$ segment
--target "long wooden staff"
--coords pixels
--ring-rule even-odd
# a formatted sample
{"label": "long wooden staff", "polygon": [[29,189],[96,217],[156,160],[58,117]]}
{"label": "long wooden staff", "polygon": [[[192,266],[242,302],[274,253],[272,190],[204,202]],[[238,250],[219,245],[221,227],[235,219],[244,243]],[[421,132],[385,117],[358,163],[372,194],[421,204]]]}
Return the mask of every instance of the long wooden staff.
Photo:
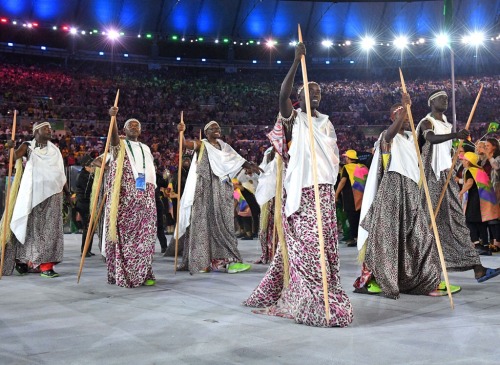
{"label": "long wooden staff", "polygon": [[[452,164],[448,172],[446,181],[444,185],[434,213],[436,218],[438,214],[445,194],[452,175],[457,161],[459,156],[458,151],[463,144],[463,140],[460,140],[459,144],[455,152],[453,157]],[[474,114],[483,89],[483,83],[481,86],[470,114],[466,125],[464,129],[468,130]]]}
{"label": "long wooden staff", "polygon": [[[9,205],[11,189],[11,178],[15,152],[14,148],[11,148],[9,154],[9,164],[8,173],[7,188],[5,204],[5,209],[3,225],[3,232],[1,240],[0,278],[1,280],[2,275],[5,257],[6,241],[7,230],[11,228],[7,225],[10,223],[8,218],[9,214]],[[15,136],[17,120],[17,110],[14,110],[11,138],[14,142]]]}
{"label": "long wooden staff", "polygon": [[[418,143],[418,140],[414,123],[411,111],[411,106],[407,103],[406,109],[412,131],[413,139],[418,160],[421,181],[424,188],[426,199],[431,221],[432,227],[441,264],[451,308],[454,309],[454,305],[452,296],[444,257],[435,219],[432,203],[429,192],[423,164]],[[407,94],[407,91],[403,75],[401,68],[399,69],[403,93]]]}
{"label": "long wooden staff", "polygon": [[92,226],[92,231],[90,235],[92,238],[98,226],[98,223],[102,213],[106,201],[106,197],[104,193],[103,199],[101,201],[98,211],[97,216],[95,220],[96,223]]}
{"label": "long wooden staff", "polygon": [[[85,260],[86,255],[90,244],[90,238],[93,231],[94,221],[97,205],[99,192],[101,187],[106,165],[108,151],[111,139],[114,123],[116,123],[116,116],[111,116],[111,119],[109,128],[105,147],[104,152],[102,159],[99,177],[94,196],[94,199],[92,203],[91,214],[89,225],[83,250],[77,279],[77,283],[79,283]],[[114,107],[118,107],[119,93],[118,89],[115,98]]]}
{"label": "long wooden staff", "polygon": [[[179,229],[179,223],[181,195],[181,187],[182,165],[182,157],[183,147],[184,131],[179,131],[179,162],[178,173],[177,196],[177,200],[176,223],[176,230],[175,234],[176,238],[175,245],[174,273],[175,274],[177,270],[178,255]],[[181,111],[180,124],[184,125],[183,116],[183,111]],[[200,141],[201,139],[201,128],[200,130]]]}
{"label": "long wooden staff", "polygon": [[[304,54],[301,58],[301,64],[304,89],[304,96],[306,104],[311,153],[312,161],[312,167],[314,186],[315,198],[316,214],[320,248],[320,260],[322,276],[325,313],[327,322],[330,322],[330,311],[328,289],[325,252],[322,220],[320,202],[319,189],[317,173],[317,165],[315,149],[315,144],[311,111],[306,63]],[[298,28],[298,34],[299,42],[303,42],[301,30],[299,23]]]}

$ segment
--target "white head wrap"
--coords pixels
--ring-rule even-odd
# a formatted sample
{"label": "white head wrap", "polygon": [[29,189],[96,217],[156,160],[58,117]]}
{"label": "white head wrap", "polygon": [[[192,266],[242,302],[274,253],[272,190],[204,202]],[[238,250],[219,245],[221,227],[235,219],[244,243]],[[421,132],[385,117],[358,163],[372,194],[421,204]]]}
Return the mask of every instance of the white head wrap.
{"label": "white head wrap", "polygon": [[137,121],[135,122],[139,123],[139,127],[141,128],[141,123],[135,118],[132,118],[128,119],[125,123],[123,128],[125,128],[123,129],[127,128],[128,124],[133,121]]}
{"label": "white head wrap", "polygon": [[431,100],[432,100],[440,96],[447,96],[447,93],[444,91],[438,91],[440,92],[436,92],[436,93],[431,95],[428,99],[428,106],[430,106],[430,104]]}
{"label": "white head wrap", "polygon": [[204,130],[205,131],[211,126],[215,124],[216,125],[220,127],[218,123],[215,121],[211,121],[205,125]]}
{"label": "white head wrap", "polygon": [[[304,89],[304,85],[303,85],[299,87],[297,91],[297,95],[300,95],[303,89]],[[317,82],[311,81],[310,82],[309,80],[308,85],[314,84],[319,86],[317,87],[320,87],[320,92],[321,90],[321,88]]]}
{"label": "white head wrap", "polygon": [[33,126],[33,136],[35,133],[35,131],[45,126],[49,126],[49,127],[51,126],[49,122],[43,122],[38,124],[37,124]]}

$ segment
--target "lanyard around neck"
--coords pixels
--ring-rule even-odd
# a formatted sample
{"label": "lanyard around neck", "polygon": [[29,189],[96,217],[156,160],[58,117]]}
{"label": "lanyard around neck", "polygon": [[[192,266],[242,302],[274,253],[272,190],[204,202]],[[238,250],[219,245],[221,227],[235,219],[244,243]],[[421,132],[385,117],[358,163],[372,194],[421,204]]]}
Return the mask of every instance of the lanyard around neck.
{"label": "lanyard around neck", "polygon": [[[143,169],[145,172],[145,157],[144,152],[142,146],[142,145],[139,141],[139,146],[141,150],[143,159]],[[131,145],[129,140],[127,138],[126,140],[127,144],[132,155],[134,159],[134,161],[136,161],[134,153]]]}

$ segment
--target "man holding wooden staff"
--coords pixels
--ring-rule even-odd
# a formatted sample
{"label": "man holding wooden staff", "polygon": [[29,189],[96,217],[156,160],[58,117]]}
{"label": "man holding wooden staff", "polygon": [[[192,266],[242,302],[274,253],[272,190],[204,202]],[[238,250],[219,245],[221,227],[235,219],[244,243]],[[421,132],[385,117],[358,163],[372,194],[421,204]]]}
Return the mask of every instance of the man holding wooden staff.
{"label": "man holding wooden staff", "polygon": [[[444,90],[436,90],[429,95],[428,102],[431,112],[419,122],[417,130],[424,168],[433,205],[436,206],[447,182],[447,174],[452,165],[451,150],[453,138],[466,139],[470,134],[468,130],[464,129],[456,133],[452,132],[452,126],[447,120],[444,114],[448,106],[448,96]],[[459,199],[459,189],[455,179],[450,179],[448,186],[444,194],[441,206],[436,218],[437,226],[440,236],[447,268],[451,271],[465,271],[473,269],[475,277],[478,282],[483,282],[500,274],[500,269],[492,269],[482,266],[479,256],[470,239],[470,234],[465,221],[465,217]]]}
{"label": "man holding wooden staff", "polygon": [[[294,61],[281,86],[279,101],[280,114],[273,130],[268,136],[274,147],[278,160],[278,169],[282,171],[282,191],[276,197],[276,209],[283,213],[275,221],[280,240],[274,259],[260,284],[243,304],[252,307],[266,308],[256,313],[272,315],[293,319],[298,323],[319,327],[344,327],[352,323],[353,313],[350,301],[340,284],[339,271],[338,240],[335,207],[335,192],[334,188],[339,168],[339,155],[334,128],[327,115],[322,114],[317,110],[321,100],[321,90],[317,83],[309,82],[311,112],[313,121],[314,149],[318,163],[318,183],[321,207],[320,213],[322,218],[326,267],[326,279],[329,308],[329,321],[326,316],[323,292],[323,278],[320,269],[320,253],[317,212],[315,206],[314,184],[311,169],[312,159],[306,110],[306,99],[304,88],[297,90],[301,108],[294,109],[290,97],[297,68],[306,52],[305,45],[300,42],[296,47]],[[277,172],[277,183],[280,184],[280,171]]]}
{"label": "man holding wooden staff", "polygon": [[[441,269],[435,239],[427,223],[428,215],[420,206],[421,200],[419,188],[420,176],[417,154],[409,124],[406,109],[403,105],[410,104],[409,94],[403,94],[402,102],[392,106],[390,112],[391,126],[381,134],[375,145],[375,151],[363,198],[362,215],[358,241],[359,259],[363,261],[361,274],[354,283],[355,293],[370,294],[382,294],[389,298],[398,299],[401,293],[440,296],[447,294],[444,282],[440,282]],[[460,287],[452,286],[452,292],[458,292]]]}
{"label": "man holding wooden staff", "polygon": [[[60,275],[52,269],[55,265],[63,260],[64,240],[62,208],[64,192],[69,200],[69,191],[67,187],[63,159],[58,147],[50,142],[52,131],[50,123],[46,122],[34,123],[33,130],[34,139],[30,142],[25,142],[15,151],[14,159],[27,158],[26,166],[23,174],[21,167],[17,169],[16,174],[22,174],[10,225],[13,234],[6,250],[13,249],[12,253],[5,256],[10,257],[15,257],[15,269],[21,276],[31,271],[41,272],[41,276],[47,278],[54,278]],[[8,274],[12,273],[13,261],[3,269]],[[14,148],[14,141],[8,141],[8,148]]]}
{"label": "man holding wooden staff", "polygon": [[[179,238],[185,235],[183,257],[182,263],[178,270],[188,270],[192,274],[200,272],[205,273],[212,271],[231,273],[237,273],[249,270],[251,265],[243,262],[237,246],[238,242],[234,230],[234,217],[233,188],[231,180],[243,169],[249,174],[262,172],[258,166],[245,160],[230,146],[221,139],[221,127],[216,121],[211,121],[204,126],[204,132],[207,138],[202,140],[183,141],[183,145],[188,149],[197,151],[193,158],[181,200],[181,211],[178,223]],[[183,132],[186,124],[180,123],[178,127],[179,132]]]}
{"label": "man holding wooden staff", "polygon": [[[112,157],[109,169],[107,193],[105,227],[107,231],[105,235],[105,247],[102,254],[106,256],[108,275],[108,283],[123,287],[131,288],[145,285],[149,286],[155,284],[155,278],[152,268],[152,264],[157,231],[156,224],[156,207],[155,198],[156,176],[153,157],[149,147],[138,141],[141,131],[141,125],[138,120],[133,118],[126,121],[124,127],[125,139],[121,141],[116,123],[113,124],[110,152]],[[118,111],[117,106],[109,109],[110,116],[116,116]]]}

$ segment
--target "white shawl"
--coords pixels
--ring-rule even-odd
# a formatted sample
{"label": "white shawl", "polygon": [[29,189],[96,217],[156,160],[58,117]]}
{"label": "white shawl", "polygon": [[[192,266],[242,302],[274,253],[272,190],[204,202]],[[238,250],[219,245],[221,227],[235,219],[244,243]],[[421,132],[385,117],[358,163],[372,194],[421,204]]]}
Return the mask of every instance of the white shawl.
{"label": "white shawl", "polygon": [[[219,177],[221,183],[226,183],[238,173],[246,160],[242,157],[230,146],[221,140],[217,140],[220,145],[222,150],[218,150],[204,139],[202,141],[205,147],[205,152],[207,153],[211,169],[214,174]],[[191,213],[195,195],[197,175],[197,155],[195,152],[188,174],[182,196],[180,201],[179,226],[178,238],[182,237],[185,233],[190,224]],[[175,232],[173,237],[176,237]],[[212,192],[205,192],[209,194]]]}
{"label": "white shawl", "polygon": [[[405,132],[408,138],[403,137],[398,133],[394,138],[391,145],[391,152],[390,163],[386,170],[396,172],[412,180],[417,184],[420,182],[420,171],[418,165],[418,160],[411,132]],[[378,176],[380,149],[380,142],[383,132],[375,144],[375,151],[365,186],[363,197],[359,222],[362,222],[370,208],[375,198],[378,188]],[[359,225],[358,230],[357,244],[358,250],[361,250],[367,239],[369,232]]]}
{"label": "white shawl", "polygon": [[[312,161],[307,114],[297,108],[297,115],[294,122],[292,136],[292,143],[289,151],[290,159],[286,170],[286,174],[284,182],[284,188],[287,193],[287,197],[285,209],[285,215],[288,217],[299,209],[302,191],[303,188],[310,187],[314,185],[312,170]],[[327,115],[317,112],[317,117],[312,117],[317,167],[318,177],[318,184],[329,184],[334,185],[337,179],[339,168],[339,156],[337,144],[337,140],[334,128]]]}
{"label": "white shawl", "polygon": [[[432,144],[432,168],[434,172],[436,179],[439,180],[441,171],[447,170],[451,167],[452,163],[451,151],[452,145],[452,139],[438,144]],[[443,115],[443,121],[440,121],[433,118],[430,113],[426,117],[422,119],[417,127],[417,136],[419,133],[419,131],[422,124],[426,120],[431,122],[433,126],[433,131],[435,135],[442,135],[451,133],[452,129],[452,125],[448,123],[445,115]]]}
{"label": "white shawl", "polygon": [[58,148],[48,140],[46,148],[35,147],[36,141],[33,139],[28,147],[31,151],[30,156],[27,162],[20,184],[19,193],[16,201],[10,226],[12,231],[21,244],[25,244],[28,217],[33,208],[50,197],[62,191],[66,181],[63,159]]}
{"label": "white shawl", "polygon": [[[125,146],[126,152],[132,168],[134,179],[137,179],[139,173],[145,173],[145,179],[147,183],[151,183],[156,187],[156,171],[154,165],[154,159],[152,155],[149,147],[141,142],[129,141],[131,146],[133,150],[133,156],[127,143],[125,141]],[[142,151],[144,151],[145,166],[145,170],[144,172],[143,163]]]}

